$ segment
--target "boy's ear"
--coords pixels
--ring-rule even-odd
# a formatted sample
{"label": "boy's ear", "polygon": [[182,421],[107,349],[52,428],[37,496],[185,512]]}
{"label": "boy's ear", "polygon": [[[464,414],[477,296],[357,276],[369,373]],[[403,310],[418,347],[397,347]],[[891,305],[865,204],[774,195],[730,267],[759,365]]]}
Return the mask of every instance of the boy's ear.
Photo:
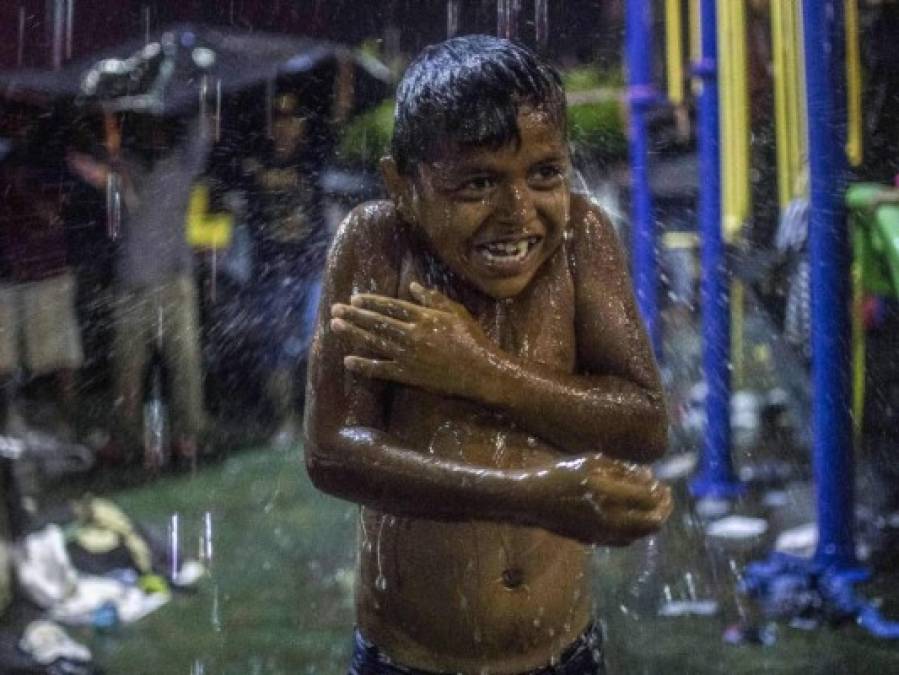
{"label": "boy's ear", "polygon": [[411,207],[411,196],[412,192],[411,179],[403,175],[399,171],[396,163],[392,156],[385,156],[380,161],[380,168],[388,193],[400,216],[408,222],[412,222],[414,218]]}

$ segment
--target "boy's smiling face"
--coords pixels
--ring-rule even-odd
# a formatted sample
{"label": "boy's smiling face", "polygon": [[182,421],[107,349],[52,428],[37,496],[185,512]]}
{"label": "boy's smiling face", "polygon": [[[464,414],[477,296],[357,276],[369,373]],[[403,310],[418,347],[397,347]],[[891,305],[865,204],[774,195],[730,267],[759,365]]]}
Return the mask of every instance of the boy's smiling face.
{"label": "boy's smiling face", "polygon": [[451,150],[435,161],[417,165],[415,179],[397,175],[391,166],[384,167],[388,185],[402,215],[424,231],[435,252],[452,271],[485,294],[498,299],[515,296],[527,287],[537,271],[559,246],[569,219],[570,193],[570,159],[563,132],[550,116],[538,109],[523,107],[517,117],[521,143],[511,143],[496,150],[477,148]]}

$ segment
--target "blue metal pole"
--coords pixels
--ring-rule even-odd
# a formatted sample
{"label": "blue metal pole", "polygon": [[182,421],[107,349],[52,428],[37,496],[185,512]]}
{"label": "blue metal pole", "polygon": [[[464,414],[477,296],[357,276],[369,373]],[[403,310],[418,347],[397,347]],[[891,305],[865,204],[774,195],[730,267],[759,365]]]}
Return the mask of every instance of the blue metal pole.
{"label": "blue metal pole", "polygon": [[661,357],[661,341],[658,311],[658,266],[655,244],[656,235],[648,170],[649,143],[646,122],[646,112],[657,103],[658,95],[652,83],[652,9],[650,0],[628,0],[626,23],[626,45],[629,82],[630,126],[630,154],[632,185],[632,265],[637,302],[657,357]]}
{"label": "blue metal pole", "polygon": [[834,134],[840,129],[834,86],[840,38],[833,25],[841,16],[842,2],[814,0],[803,2],[810,169],[810,212],[809,235],[811,273],[813,420],[813,458],[818,514],[819,541],[814,559],[821,567],[838,572],[856,569],[853,532],[853,468],[851,423],[849,271],[850,255],[849,239],[842,203],[846,179],[842,144],[834,142]]}
{"label": "blue metal pole", "polygon": [[691,493],[698,497],[731,498],[741,493],[744,487],[735,476],[731,457],[730,398],[731,379],[729,366],[730,336],[729,292],[721,224],[721,193],[717,57],[716,0],[700,0],[701,39],[701,60],[693,65],[693,72],[702,80],[698,103],[698,129],[700,189],[699,202],[701,238],[701,281],[700,285],[704,375],[707,385],[705,437],[699,472],[690,485]]}
{"label": "blue metal pole", "polygon": [[803,5],[809,145],[810,195],[809,251],[811,265],[813,421],[813,456],[819,536],[816,552],[810,561],[776,552],[766,561],[748,565],[742,583],[744,591],[778,607],[790,604],[789,592],[806,596],[798,606],[808,602],[809,589],[817,596],[822,616],[854,618],[861,627],[881,639],[899,639],[899,623],[884,618],[876,607],[857,595],[853,586],[869,574],[856,562],[853,531],[854,504],[849,347],[850,340],[849,279],[850,245],[843,204],[847,172],[844,152],[845,110],[842,104],[843,0],[804,0]]}

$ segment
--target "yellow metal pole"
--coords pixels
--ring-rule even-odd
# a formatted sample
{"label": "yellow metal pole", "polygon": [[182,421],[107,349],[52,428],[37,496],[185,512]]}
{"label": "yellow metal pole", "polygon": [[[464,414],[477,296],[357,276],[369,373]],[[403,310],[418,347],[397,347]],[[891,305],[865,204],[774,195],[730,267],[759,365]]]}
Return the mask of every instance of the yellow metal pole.
{"label": "yellow metal pole", "polygon": [[718,43],[721,47],[718,52],[721,144],[722,220],[723,234],[725,234],[733,229],[730,223],[734,206],[733,189],[734,184],[733,175],[734,137],[733,100],[732,47],[732,41],[730,14],[731,2],[719,2],[717,17],[719,39]]}
{"label": "yellow metal pole", "polygon": [[728,243],[734,243],[750,211],[750,121],[747,85],[746,9],[744,0],[729,2],[719,3],[719,44],[729,46],[719,51],[721,109],[722,147],[723,213],[723,236]]}
{"label": "yellow metal pole", "polygon": [[798,179],[807,163],[805,106],[804,67],[802,34],[801,5],[791,0],[771,0],[771,20],[774,63],[774,82],[779,204],[783,207],[792,199],[804,193],[807,189]]}
{"label": "yellow metal pole", "polygon": [[789,154],[789,147],[791,130],[789,124],[787,90],[792,74],[788,72],[787,43],[791,38],[787,32],[787,23],[784,10],[792,11],[782,0],[771,0],[771,19],[775,121],[778,194],[781,210],[790,202],[794,182],[791,174],[792,166]]}
{"label": "yellow metal pole", "polygon": [[[847,102],[847,134],[846,153],[849,163],[853,166],[859,166],[863,159],[862,79],[859,37],[860,30],[857,0],[845,0],[844,12],[845,30]],[[852,321],[853,439],[856,450],[860,449],[864,422],[864,409],[866,390],[866,337],[863,322],[863,304],[864,300],[863,271],[860,263],[856,258],[851,265],[852,289]]]}
{"label": "yellow metal pole", "polygon": [[[718,2],[717,12],[718,34],[719,94],[720,108],[721,156],[721,194],[722,238],[725,243],[730,243],[730,234],[738,229],[735,225],[735,174],[734,167],[736,148],[735,118],[734,109],[734,71],[732,2]],[[738,315],[735,311],[735,303],[739,300],[740,290],[736,282],[732,282],[730,295],[731,345],[731,362],[736,386],[739,386],[739,375],[743,363],[741,343],[736,337],[742,331]]]}
{"label": "yellow metal pole", "polygon": [[[738,224],[741,229],[750,214],[751,202],[750,165],[751,165],[750,128],[751,124],[748,92],[747,61],[747,28],[746,5],[744,0],[733,2],[734,14],[733,18],[735,38],[734,42],[736,59],[734,64],[735,92],[734,102],[736,119],[735,128],[737,143],[736,167],[737,203]],[[731,240],[735,240],[739,234],[739,230],[732,234]]]}
{"label": "yellow metal pole", "polygon": [[845,0],[844,18],[845,22],[845,31],[847,102],[847,135],[846,152],[848,160],[852,166],[859,166],[863,160],[862,113],[861,109],[862,101],[862,81],[859,35],[859,13],[857,0]]}
{"label": "yellow metal pole", "polygon": [[668,94],[669,101],[676,106],[684,102],[683,34],[683,26],[681,8],[681,0],[665,0],[666,30],[666,63]]}
{"label": "yellow metal pole", "polygon": [[808,157],[805,91],[805,66],[803,45],[802,12],[801,3],[784,0],[779,0],[788,5],[786,17],[788,21],[787,50],[788,64],[787,95],[789,127],[789,149],[790,175],[792,182],[790,186],[790,196],[794,197],[799,195],[796,179],[802,171]]}
{"label": "yellow metal pole", "polygon": [[860,443],[863,426],[863,419],[865,396],[865,354],[866,350],[865,333],[863,322],[863,307],[864,295],[861,264],[855,259],[851,266],[852,294],[852,320],[851,324],[852,354],[853,412],[853,438],[856,450],[861,447]]}
{"label": "yellow metal pole", "polygon": [[[750,129],[751,124],[748,93],[746,9],[745,0],[739,0],[732,3],[733,10],[734,54],[733,74],[734,78],[735,153],[735,184],[736,214],[732,222],[736,229],[729,234],[727,241],[734,242],[739,237],[742,229],[750,214],[751,204],[750,166],[751,162]],[[733,284],[731,300],[732,316],[732,333],[733,375],[737,388],[745,385],[745,347],[744,326],[745,304],[743,283],[738,281]]]}
{"label": "yellow metal pole", "polygon": [[[702,57],[701,48],[701,30],[700,7],[700,0],[688,0],[688,23],[689,55],[691,63],[699,63]],[[694,96],[699,96],[701,83],[700,78],[696,77],[691,77],[691,90]]]}
{"label": "yellow metal pole", "polygon": [[[732,245],[737,239],[750,213],[751,206],[750,163],[751,158],[750,135],[750,114],[747,81],[747,21],[745,0],[728,0],[718,3],[719,59],[721,114],[722,232],[724,241]],[[737,387],[742,386],[744,378],[744,346],[743,331],[744,309],[744,288],[738,281],[731,284],[731,355],[734,382]]]}
{"label": "yellow metal pole", "polygon": [[733,281],[731,285],[731,345],[732,353],[731,357],[732,371],[735,387],[738,389],[743,387],[745,383],[744,325],[745,288],[741,281]]}
{"label": "yellow metal pole", "polygon": [[695,63],[699,62],[702,56],[701,49],[701,30],[700,7],[700,0],[688,0],[688,17],[689,53],[691,61]]}

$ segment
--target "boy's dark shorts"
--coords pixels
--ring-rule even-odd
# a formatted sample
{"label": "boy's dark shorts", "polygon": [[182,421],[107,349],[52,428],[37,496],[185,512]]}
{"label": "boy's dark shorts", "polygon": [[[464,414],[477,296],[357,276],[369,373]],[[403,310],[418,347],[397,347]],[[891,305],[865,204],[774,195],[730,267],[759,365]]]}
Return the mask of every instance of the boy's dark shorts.
{"label": "boy's dark shorts", "polygon": [[[559,663],[523,673],[522,675],[606,675],[602,644],[603,640],[601,626],[595,621],[581,636],[567,647],[561,657]],[[439,675],[439,674],[407,667],[393,662],[356,629],[354,636],[354,650],[348,675]]]}

